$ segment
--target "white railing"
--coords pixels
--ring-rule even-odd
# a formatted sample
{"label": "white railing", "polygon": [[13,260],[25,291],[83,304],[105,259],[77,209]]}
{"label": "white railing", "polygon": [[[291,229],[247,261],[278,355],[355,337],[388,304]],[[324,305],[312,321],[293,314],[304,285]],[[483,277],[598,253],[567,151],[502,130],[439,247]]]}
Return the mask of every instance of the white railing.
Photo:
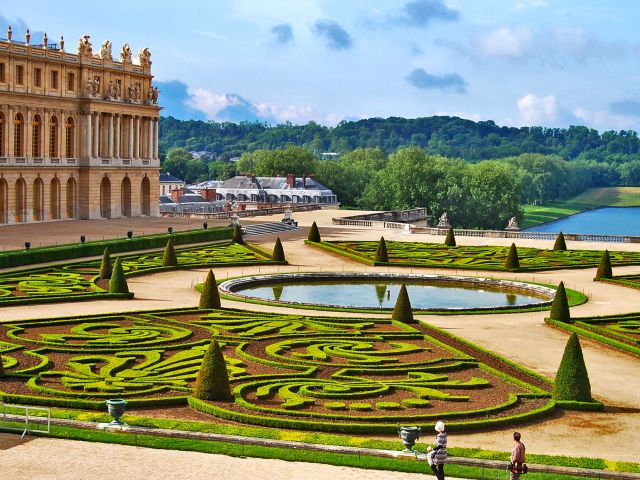
{"label": "white railing", "polygon": [[[2,404],[2,415],[0,425],[0,429],[14,431],[22,432],[21,439],[28,433],[36,433],[49,434],[51,426],[51,414],[49,408],[42,407],[28,406],[9,404]],[[34,412],[44,413],[44,415],[29,415]],[[17,424],[21,426],[14,426]]]}

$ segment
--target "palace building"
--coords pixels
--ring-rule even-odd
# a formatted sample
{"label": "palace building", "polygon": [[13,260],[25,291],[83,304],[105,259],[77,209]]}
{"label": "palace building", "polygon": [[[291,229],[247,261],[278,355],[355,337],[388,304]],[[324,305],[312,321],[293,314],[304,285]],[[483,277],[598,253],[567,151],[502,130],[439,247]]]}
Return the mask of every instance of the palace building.
{"label": "palace building", "polygon": [[118,61],[113,58],[110,41],[105,41],[95,54],[89,36],[79,39],[76,53],[66,53],[63,37],[58,44],[48,42],[46,35],[36,44],[27,32],[23,42],[13,39],[10,26],[5,40],[0,40],[0,224],[71,219],[92,219],[159,215],[158,194],[159,186],[158,131],[159,106],[157,102],[158,90],[152,83],[150,52],[145,48],[139,51],[134,61],[128,43],[122,46]]}

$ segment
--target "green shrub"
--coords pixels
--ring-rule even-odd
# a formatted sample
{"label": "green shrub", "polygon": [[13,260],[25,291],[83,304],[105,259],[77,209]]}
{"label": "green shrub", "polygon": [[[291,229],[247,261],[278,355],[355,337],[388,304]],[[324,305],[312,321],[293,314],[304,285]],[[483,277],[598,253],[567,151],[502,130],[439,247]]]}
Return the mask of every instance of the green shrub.
{"label": "green shrub", "polygon": [[348,405],[348,409],[358,411],[363,411],[372,410],[372,407],[370,403],[362,402],[355,402]]}
{"label": "green shrub", "polygon": [[119,256],[114,263],[113,269],[111,278],[109,282],[109,293],[128,293],[129,291],[127,283],[121,263]]}
{"label": "green shrub", "polygon": [[112,274],[113,269],[111,260],[110,255],[109,247],[105,247],[103,254],[102,260],[100,265],[99,276],[100,279],[110,279]]}
{"label": "green shrub", "polygon": [[555,240],[553,248],[554,251],[566,251],[567,249],[566,242],[563,234],[561,230]]}
{"label": "green shrub", "polygon": [[218,344],[217,340],[213,340],[204,356],[200,369],[197,376],[193,394],[197,398],[202,400],[223,401],[231,401],[233,398],[230,386],[228,373],[222,350]]}
{"label": "green shrub", "polygon": [[508,255],[505,262],[505,268],[511,270],[516,270],[520,268],[519,259],[517,249],[515,243],[512,243],[509,250]]}
{"label": "green shrub", "polygon": [[560,321],[566,323],[570,323],[571,321],[570,312],[566,293],[563,281],[561,281],[558,287],[555,295],[553,300],[549,318],[553,320]]}
{"label": "green shrub", "polygon": [[279,237],[277,237],[273,250],[272,257],[273,260],[276,261],[284,262],[285,260],[285,255],[281,241]]}
{"label": "green shrub", "polygon": [[574,332],[569,339],[565,348],[555,380],[553,391],[553,399],[563,401],[592,402],[590,383],[579,340],[578,335]]}
{"label": "green shrub", "polygon": [[242,232],[240,225],[236,225],[233,230],[232,239],[232,243],[243,244],[244,242]]}
{"label": "green shrub", "polygon": [[311,225],[308,236],[308,241],[317,243],[321,241],[321,238],[319,230],[315,221]]}
{"label": "green shrub", "polygon": [[456,245],[456,241],[453,229],[452,227],[449,227],[444,243],[447,246],[451,247],[455,247]]}
{"label": "green shrub", "polygon": [[382,236],[379,241],[376,252],[375,259],[376,262],[381,262],[386,263],[389,261],[388,256],[386,245],[386,243],[384,237]]}
{"label": "green shrub", "polygon": [[221,308],[221,302],[215,277],[211,269],[210,269],[208,273],[202,289],[199,304],[199,309],[217,309]]}
{"label": "green shrub", "polygon": [[416,323],[413,317],[411,305],[407,290],[405,285],[403,284],[399,292],[398,296],[392,315],[392,319],[404,323]]}
{"label": "green shrub", "polygon": [[612,269],[610,257],[608,250],[605,250],[602,254],[595,278],[596,280],[605,279],[611,279],[613,275],[612,274]]}
{"label": "green shrub", "polygon": [[162,259],[162,267],[173,267],[178,266],[178,261],[175,250],[173,244],[173,240],[169,239],[166,244],[166,245]]}
{"label": "green shrub", "polygon": [[0,355],[0,378],[4,376],[4,368],[3,364],[2,355]]}

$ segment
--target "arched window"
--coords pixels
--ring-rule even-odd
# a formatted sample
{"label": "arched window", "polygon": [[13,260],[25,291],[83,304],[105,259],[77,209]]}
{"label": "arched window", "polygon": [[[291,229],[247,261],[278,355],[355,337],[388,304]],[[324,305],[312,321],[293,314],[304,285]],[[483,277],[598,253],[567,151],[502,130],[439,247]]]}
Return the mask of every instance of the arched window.
{"label": "arched window", "polygon": [[49,203],[50,207],[50,219],[55,220],[60,219],[60,192],[61,188],[59,179],[55,176],[50,183],[50,199]]}
{"label": "arched window", "polygon": [[76,205],[76,182],[74,178],[70,177],[66,184],[66,214],[67,218],[76,218],[76,214],[77,210]]}
{"label": "arched window", "polygon": [[8,186],[7,182],[4,178],[0,178],[0,223],[7,223],[8,219]]}
{"label": "arched window", "polygon": [[129,178],[125,176],[122,182],[121,187],[121,217],[131,217],[131,182]]}
{"label": "arched window", "polygon": [[18,223],[26,221],[27,214],[26,209],[27,202],[26,195],[26,184],[24,178],[18,178],[15,185],[15,221]]}
{"label": "arched window", "polygon": [[145,176],[142,180],[141,185],[141,193],[140,197],[141,203],[141,214],[147,216],[151,215],[151,190],[149,178]]}
{"label": "arched window", "polygon": [[32,128],[32,149],[31,153],[32,157],[37,158],[42,157],[41,140],[42,136],[41,133],[42,125],[41,118],[38,114],[33,117]]}
{"label": "arched window", "polygon": [[34,221],[40,221],[44,220],[44,185],[42,179],[38,177],[34,181],[33,185],[32,208],[32,217]]}
{"label": "arched window", "polygon": [[5,127],[4,116],[1,112],[0,115],[0,157],[4,157],[6,155],[5,152],[5,146],[4,137]]}
{"label": "arched window", "polygon": [[100,186],[100,212],[101,218],[111,218],[111,184],[108,178],[106,176],[102,178]]}
{"label": "arched window", "polygon": [[67,120],[65,132],[65,141],[66,139],[65,148],[65,154],[66,158],[75,158],[74,133],[74,121],[70,116]]}
{"label": "arched window", "polygon": [[18,113],[15,117],[14,124],[14,157],[24,157],[24,120],[22,114]]}
{"label": "arched window", "polygon": [[50,120],[49,133],[49,139],[48,154],[50,158],[58,158],[58,122],[56,117],[52,116]]}

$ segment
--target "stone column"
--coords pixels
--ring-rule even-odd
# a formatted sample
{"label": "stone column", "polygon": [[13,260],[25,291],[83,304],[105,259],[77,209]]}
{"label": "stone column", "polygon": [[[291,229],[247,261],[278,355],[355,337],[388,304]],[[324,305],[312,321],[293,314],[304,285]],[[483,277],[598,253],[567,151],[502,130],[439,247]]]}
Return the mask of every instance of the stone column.
{"label": "stone column", "polygon": [[128,158],[131,159],[133,158],[134,146],[134,121],[133,116],[129,116],[128,127]]}
{"label": "stone column", "polygon": [[27,107],[27,111],[23,118],[24,123],[23,126],[23,157],[32,157],[31,153],[32,143],[32,116],[31,109]]}
{"label": "stone column", "polygon": [[85,140],[86,144],[84,149],[87,158],[91,158],[93,156],[92,133],[92,113],[87,113],[85,117],[86,125],[86,136]]}
{"label": "stone column", "polygon": [[114,129],[113,114],[107,114],[108,129],[107,130],[107,158],[113,158],[114,134]]}
{"label": "stone column", "polygon": [[115,117],[116,121],[115,130],[115,156],[116,158],[120,158],[121,140],[121,115],[117,114]]}
{"label": "stone column", "polygon": [[[57,157],[60,158],[66,157],[66,127],[67,119],[70,115],[63,111],[60,114],[58,118],[57,139]],[[76,136],[76,133],[79,129],[80,125],[74,125],[74,136]],[[76,156],[80,156],[80,152],[76,150]],[[71,140],[75,143],[75,137]]]}
{"label": "stone column", "polygon": [[156,117],[153,121],[154,130],[153,139],[153,159],[156,160],[158,159],[158,150],[159,128],[159,121]]}
{"label": "stone column", "polygon": [[134,154],[135,158],[140,158],[141,149],[140,146],[140,142],[141,134],[140,136],[141,124],[141,118],[140,116],[136,116],[136,136]]}
{"label": "stone column", "polygon": [[154,141],[155,137],[154,132],[154,124],[153,120],[150,116],[147,121],[148,127],[148,141],[147,154],[146,158],[152,159],[154,154]]}
{"label": "stone column", "polygon": [[5,113],[4,137],[4,156],[8,157],[13,154],[13,134],[12,136],[14,125],[14,114],[12,109],[8,108]]}
{"label": "stone column", "polygon": [[93,131],[93,157],[97,159],[100,155],[100,114],[101,113],[97,112],[95,118],[95,123]]}

